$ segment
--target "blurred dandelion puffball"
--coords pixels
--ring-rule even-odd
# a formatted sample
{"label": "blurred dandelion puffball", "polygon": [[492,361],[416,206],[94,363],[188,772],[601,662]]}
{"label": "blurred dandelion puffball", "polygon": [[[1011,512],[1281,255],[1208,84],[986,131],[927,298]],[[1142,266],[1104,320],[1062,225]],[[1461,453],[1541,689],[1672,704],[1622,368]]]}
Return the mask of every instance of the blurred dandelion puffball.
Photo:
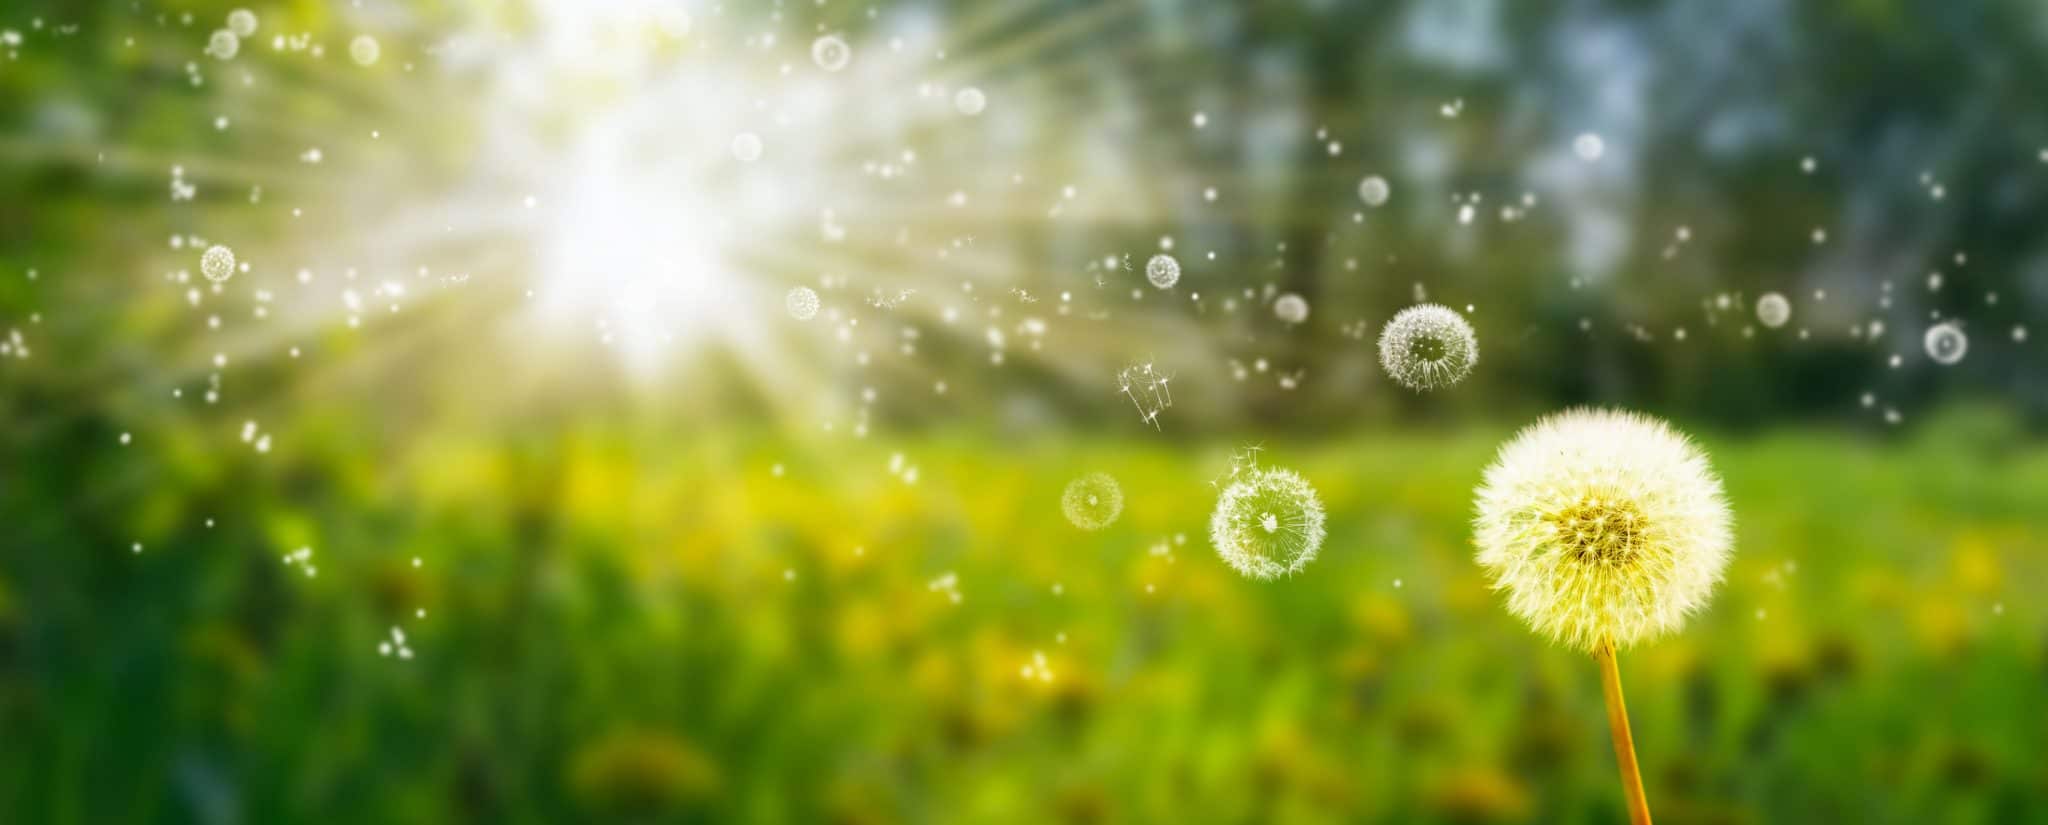
{"label": "blurred dandelion puffball", "polygon": [[958,91],[954,98],[955,107],[961,114],[969,116],[977,116],[986,108],[987,100],[985,95],[980,89],[973,87],[967,87]]}
{"label": "blurred dandelion puffball", "polygon": [[830,72],[836,72],[846,67],[851,60],[851,48],[844,39],[836,35],[826,35],[816,39],[812,46],[811,53],[814,63],[824,70]]}
{"label": "blurred dandelion puffball", "polygon": [[1297,572],[1313,560],[1325,535],[1325,514],[1315,492],[1305,479],[1290,470],[1251,468],[1244,469],[1220,496],[1210,524],[1211,539],[1220,557],[1232,568],[1253,579],[1266,580]]}
{"label": "blurred dandelion puffball", "polygon": [[1931,359],[1944,366],[1958,363],[1965,356],[1967,349],[1967,337],[1960,327],[1953,322],[1945,322],[1932,325],[1923,336],[1923,345],[1926,352]]}
{"label": "blurred dandelion puffball", "polygon": [[236,260],[231,248],[221,245],[212,245],[202,253],[200,266],[203,276],[216,283],[228,281],[235,272]]}
{"label": "blurred dandelion puffball", "polygon": [[1088,531],[1100,530],[1112,524],[1120,515],[1123,504],[1121,489],[1114,478],[1104,473],[1096,472],[1076,478],[1067,485],[1062,495],[1061,504],[1063,515],[1077,528]]}
{"label": "blurred dandelion puffball", "polygon": [[1162,253],[1153,255],[1148,261],[1146,267],[1146,277],[1153,286],[1160,289],[1170,288],[1176,284],[1181,274],[1181,267],[1177,260],[1170,255]]}
{"label": "blurred dandelion puffball", "polygon": [[1419,304],[1402,310],[1384,328],[1378,341],[1380,362],[1387,374],[1398,382],[1416,391],[1425,391],[1454,385],[1468,376],[1479,356],[1476,337],[1469,323],[1458,312],[1437,304]]}
{"label": "blurred dandelion puffball", "polygon": [[1765,293],[1758,300],[1756,306],[1756,314],[1759,322],[1768,328],[1777,328],[1783,326],[1789,319],[1792,310],[1789,301],[1783,294],[1776,292]]}
{"label": "blurred dandelion puffball", "polygon": [[253,12],[245,8],[238,8],[231,11],[226,18],[228,29],[239,37],[248,37],[254,34],[258,25],[257,17]]}
{"label": "blurred dandelion puffball", "polygon": [[789,290],[785,297],[785,309],[795,320],[806,321],[815,316],[820,307],[820,298],[812,288],[799,286]]}
{"label": "blurred dandelion puffball", "polygon": [[381,47],[377,40],[369,34],[355,36],[349,46],[349,53],[352,60],[359,65],[367,67],[377,62],[381,53]]}
{"label": "blurred dandelion puffball", "polygon": [[205,53],[217,59],[225,61],[233,59],[239,51],[240,37],[234,32],[227,29],[221,29],[213,32],[210,36]]}
{"label": "blurred dandelion puffball", "polygon": [[1305,322],[1309,313],[1309,305],[1303,297],[1295,293],[1284,293],[1276,299],[1273,306],[1274,313],[1279,320],[1289,324],[1299,324]]}
{"label": "blurred dandelion puffball", "polygon": [[1496,590],[1505,591],[1509,610],[1555,641],[1590,652],[1610,643],[1620,649],[1677,629],[1688,615],[1705,605],[1731,553],[1732,521],[1719,481],[1703,453],[1690,440],[1658,419],[1626,411],[1576,409],[1542,418],[1506,442],[1478,488],[1474,527],[1478,561]]}
{"label": "blurred dandelion puffball", "polygon": [[1358,193],[1362,202],[1369,206],[1376,207],[1383,205],[1387,202],[1390,196],[1390,186],[1385,179],[1377,175],[1373,175],[1363,179],[1358,186]]}

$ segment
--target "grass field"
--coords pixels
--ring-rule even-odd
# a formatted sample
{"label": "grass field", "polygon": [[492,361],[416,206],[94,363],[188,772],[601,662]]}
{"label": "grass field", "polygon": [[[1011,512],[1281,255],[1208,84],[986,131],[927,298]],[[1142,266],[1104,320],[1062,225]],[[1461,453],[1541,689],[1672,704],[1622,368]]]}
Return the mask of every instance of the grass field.
{"label": "grass field", "polygon": [[[1470,491],[1506,428],[1413,438],[1374,436],[1262,444],[1261,462],[1300,470],[1318,487],[1331,518],[1322,556],[1295,579],[1260,584],[1231,574],[1207,545],[1211,484],[1242,444],[934,436],[887,442],[750,438],[648,451],[646,434],[590,428],[557,440],[446,436],[389,465],[350,456],[350,438],[307,439],[333,452],[261,465],[265,478],[187,478],[233,516],[207,532],[153,528],[198,520],[167,495],[133,526],[149,547],[42,534],[53,557],[10,558],[0,590],[0,703],[8,734],[0,802],[37,823],[134,818],[205,821],[1308,822],[1332,821],[1617,822],[1622,810],[1593,662],[1531,635],[1490,594],[1467,552]],[[1714,603],[1681,634],[1624,654],[1622,664],[1650,795],[1662,822],[2047,822],[2048,618],[2033,594],[2048,573],[2040,503],[2048,485],[2048,452],[1963,423],[1890,445],[1806,431],[1708,442],[1738,516],[1737,556]],[[1068,478],[1095,469],[1120,479],[1128,505],[1110,529],[1084,534],[1062,520],[1057,497]],[[391,625],[404,626],[413,660],[378,655]],[[314,547],[317,578],[277,561],[300,544]]]}

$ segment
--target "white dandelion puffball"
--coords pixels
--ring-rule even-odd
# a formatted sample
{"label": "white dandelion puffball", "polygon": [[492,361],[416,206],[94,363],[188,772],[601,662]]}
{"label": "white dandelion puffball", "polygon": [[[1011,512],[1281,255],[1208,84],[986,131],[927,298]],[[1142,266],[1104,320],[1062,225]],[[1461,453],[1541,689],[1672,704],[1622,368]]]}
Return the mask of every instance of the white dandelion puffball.
{"label": "white dandelion puffball", "polygon": [[1122,491],[1114,478],[1104,473],[1096,472],[1076,478],[1067,485],[1061,497],[1061,509],[1067,520],[1077,528],[1088,531],[1100,530],[1112,524],[1120,515],[1123,505]]}
{"label": "white dandelion puffball", "polygon": [[1164,289],[1173,287],[1181,276],[1181,267],[1177,260],[1170,255],[1162,253],[1151,256],[1146,265],[1146,277],[1155,288]]}
{"label": "white dandelion puffball", "polygon": [[846,67],[851,59],[851,48],[845,40],[837,35],[826,35],[816,39],[812,45],[811,53],[814,63],[824,70],[830,72],[836,72]]}
{"label": "white dandelion puffball", "polygon": [[1295,293],[1285,293],[1278,297],[1273,304],[1273,311],[1278,319],[1289,324],[1299,324],[1305,322],[1309,313],[1309,304],[1303,297]]}
{"label": "white dandelion puffball", "polygon": [[372,35],[364,34],[356,37],[350,42],[349,53],[352,60],[359,65],[367,67],[377,62],[381,53],[381,48],[379,43]]}
{"label": "white dandelion puffball", "polygon": [[1438,304],[1419,304],[1402,310],[1384,327],[1378,342],[1380,362],[1389,376],[1413,390],[1424,391],[1455,385],[1469,375],[1478,358],[1478,347],[1474,331],[1464,317],[1455,311]]}
{"label": "white dandelion puffball", "polygon": [[1923,345],[1929,358],[1942,365],[1953,365],[1963,359],[1967,350],[1967,337],[1961,328],[1953,322],[1943,322],[1931,326],[1924,335]]}
{"label": "white dandelion puffball", "polygon": [[1509,610],[1555,641],[1590,652],[1610,643],[1620,649],[1678,629],[1689,614],[1705,606],[1731,554],[1732,520],[1718,479],[1700,448],[1661,420],[1627,411],[1576,409],[1543,418],[1522,430],[1501,448],[1477,492],[1474,538],[1478,561],[1495,589],[1505,593]]}
{"label": "white dandelion puffball", "polygon": [[248,37],[254,34],[258,26],[257,16],[251,11],[245,8],[238,8],[231,11],[226,18],[228,29],[239,37]]}
{"label": "white dandelion puffball", "polygon": [[202,275],[209,280],[217,283],[226,281],[232,277],[236,268],[236,259],[231,249],[222,245],[212,245],[203,252],[200,265]]}
{"label": "white dandelion puffball", "polygon": [[1768,328],[1780,328],[1790,319],[1791,309],[1789,301],[1783,294],[1776,292],[1769,292],[1759,298],[1756,305],[1756,314],[1759,322]]}
{"label": "white dandelion puffball", "polygon": [[219,60],[231,60],[236,56],[239,50],[240,37],[234,32],[227,29],[221,29],[213,32],[209,38],[205,53]]}
{"label": "white dandelion puffball", "polygon": [[1573,142],[1573,150],[1581,159],[1589,162],[1598,160],[1604,155],[1605,147],[1604,140],[1597,134],[1588,132],[1578,135]]}
{"label": "white dandelion puffball", "polygon": [[979,89],[974,87],[967,87],[958,91],[954,98],[955,107],[961,114],[969,116],[977,116],[983,112],[987,103],[986,95]]}
{"label": "white dandelion puffball", "polygon": [[1221,494],[1210,523],[1211,539],[1220,557],[1232,568],[1253,579],[1266,580],[1297,572],[1313,560],[1325,535],[1325,514],[1313,488],[1303,477],[1289,470],[1252,468],[1244,470]]}
{"label": "white dandelion puffball", "polygon": [[1390,197],[1390,187],[1386,179],[1374,174],[1363,179],[1358,186],[1358,194],[1362,202],[1369,206],[1376,207],[1384,205]]}
{"label": "white dandelion puffball", "polygon": [[820,300],[818,295],[812,288],[800,286],[789,289],[785,297],[785,308],[794,319],[806,321],[814,317],[820,308]]}

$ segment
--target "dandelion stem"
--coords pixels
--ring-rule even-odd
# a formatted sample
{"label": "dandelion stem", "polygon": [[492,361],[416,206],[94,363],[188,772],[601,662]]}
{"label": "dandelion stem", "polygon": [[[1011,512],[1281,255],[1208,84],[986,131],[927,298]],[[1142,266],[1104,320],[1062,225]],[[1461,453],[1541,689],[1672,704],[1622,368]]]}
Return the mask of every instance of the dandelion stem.
{"label": "dandelion stem", "polygon": [[1606,708],[1623,786],[1629,810],[1631,825],[1650,825],[1651,818],[1642,783],[1626,711],[1614,646],[1611,642],[1601,645],[1595,655],[1601,669]]}

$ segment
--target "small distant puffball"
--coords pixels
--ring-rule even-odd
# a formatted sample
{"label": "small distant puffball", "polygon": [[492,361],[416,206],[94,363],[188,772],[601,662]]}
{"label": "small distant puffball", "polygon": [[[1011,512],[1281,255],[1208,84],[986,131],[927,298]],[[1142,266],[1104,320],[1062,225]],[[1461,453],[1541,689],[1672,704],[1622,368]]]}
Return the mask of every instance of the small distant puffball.
{"label": "small distant puffball", "polygon": [[815,316],[820,307],[819,295],[813,289],[803,286],[798,286],[788,291],[785,298],[785,307],[789,314],[797,320],[809,320]]}
{"label": "small distant puffball", "polygon": [[236,266],[236,259],[231,249],[222,245],[212,245],[201,256],[201,272],[208,280],[218,283],[227,281],[233,276]]}
{"label": "small distant puffball", "polygon": [[377,62],[381,54],[381,48],[379,43],[372,35],[364,34],[354,37],[349,46],[349,53],[352,60],[359,65],[367,67]]}
{"label": "small distant puffball", "polygon": [[1788,322],[1791,312],[1789,300],[1783,294],[1776,292],[1769,292],[1760,297],[1756,306],[1756,314],[1759,322],[1768,328],[1779,328]]}
{"label": "small distant puffball", "polygon": [[1384,205],[1390,197],[1390,186],[1385,179],[1377,175],[1373,175],[1363,179],[1358,186],[1358,193],[1362,202],[1369,206],[1376,207]]}
{"label": "small distant puffball", "polygon": [[1277,298],[1274,303],[1273,308],[1276,317],[1283,322],[1290,324],[1299,324],[1305,321],[1309,313],[1309,306],[1307,301],[1300,295],[1293,293],[1285,293]]}
{"label": "small distant puffball", "polygon": [[1146,267],[1146,277],[1151,284],[1160,289],[1172,288],[1181,277],[1181,266],[1173,256],[1162,253],[1153,255],[1148,261]]}
{"label": "small distant puffball", "polygon": [[973,87],[967,87],[958,91],[954,98],[955,107],[961,114],[971,116],[979,115],[986,108],[987,102],[986,96],[980,89]]}

